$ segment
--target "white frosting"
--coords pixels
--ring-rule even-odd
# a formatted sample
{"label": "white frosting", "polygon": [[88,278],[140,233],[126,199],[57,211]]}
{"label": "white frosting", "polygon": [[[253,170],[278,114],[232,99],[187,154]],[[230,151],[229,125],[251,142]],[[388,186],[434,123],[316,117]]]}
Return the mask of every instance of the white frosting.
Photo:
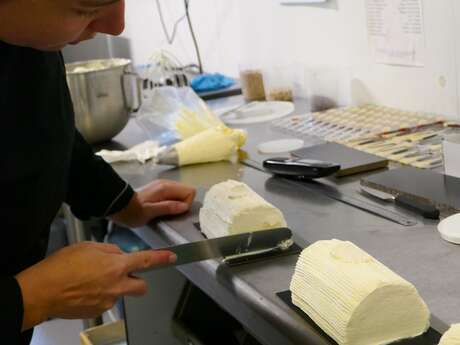
{"label": "white frosting", "polygon": [[460,324],[455,324],[450,327],[450,328],[442,337],[440,341],[439,345],[460,345]]}
{"label": "white frosting", "polygon": [[240,130],[232,129],[225,127],[216,127],[214,128],[210,128],[192,136],[174,145],[179,158],[179,165],[182,166],[192,164],[230,160],[236,153],[239,148],[245,143],[246,135],[244,131]]}
{"label": "white frosting", "polygon": [[71,71],[74,73],[79,73],[92,72],[100,70],[107,68],[108,67],[101,62],[93,62],[95,63],[88,64],[84,66],[80,66],[76,67]]}
{"label": "white frosting", "polygon": [[429,310],[414,286],[352,243],[335,240],[317,242],[302,251],[291,282],[292,302],[300,308],[340,345],[368,345],[387,344],[401,339],[415,337],[425,332],[429,326]]}
{"label": "white frosting", "polygon": [[213,186],[207,193],[204,200],[204,204],[200,211],[199,218],[202,232],[209,238],[224,236],[234,234],[282,227],[286,227],[286,222],[281,211],[271,204],[266,201],[245,184],[234,180],[229,180]]}
{"label": "white frosting", "polygon": [[113,58],[111,59],[107,59],[91,60],[66,64],[66,70],[67,74],[77,74],[93,72],[109,69],[115,67],[119,67],[127,65],[130,63],[130,60],[117,58]]}

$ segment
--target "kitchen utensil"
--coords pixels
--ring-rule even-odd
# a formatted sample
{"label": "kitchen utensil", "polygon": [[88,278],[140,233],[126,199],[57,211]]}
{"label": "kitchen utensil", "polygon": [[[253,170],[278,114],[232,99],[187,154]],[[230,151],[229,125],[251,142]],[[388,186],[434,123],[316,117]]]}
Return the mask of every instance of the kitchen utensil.
{"label": "kitchen utensil", "polygon": [[308,159],[282,158],[271,158],[263,161],[263,167],[268,171],[272,173],[281,175],[298,176],[314,179],[329,176],[340,170],[340,165],[335,163]]}
{"label": "kitchen utensil", "polygon": [[412,198],[403,195],[397,194],[395,195],[364,186],[361,186],[361,190],[367,194],[377,198],[381,200],[394,202],[397,205],[415,212],[421,215],[425,218],[430,219],[439,219],[440,212],[437,208],[430,204],[421,202]]}
{"label": "kitchen utensil", "polygon": [[[305,181],[300,178],[292,178],[278,177],[291,184],[296,188],[303,188],[309,191],[323,195],[329,198],[354,207],[404,226],[412,226],[417,224],[417,222],[404,216],[386,209],[377,205],[366,202],[351,196],[349,196],[340,192],[336,189],[323,184],[311,181]],[[248,158],[242,161],[243,164],[264,172],[267,172],[259,162],[258,162],[257,162]]]}
{"label": "kitchen utensil", "polygon": [[[87,141],[92,144],[108,141],[122,130],[126,125],[132,112],[138,109],[142,99],[141,93],[140,78],[132,70],[131,61],[126,59],[104,59],[102,60],[93,60],[66,64],[67,80],[74,107],[76,126]],[[134,105],[136,96],[137,98],[137,106]]]}
{"label": "kitchen utensil", "polygon": [[239,105],[235,107],[231,107],[230,109],[224,109],[224,111],[222,112],[216,111],[216,115],[220,118],[232,113],[236,113],[241,110],[246,108],[250,108],[255,102],[254,100],[253,102],[245,103]]}
{"label": "kitchen utensil", "polygon": [[324,189],[321,185],[305,184],[301,185],[308,190],[317,192],[325,195],[330,198],[343,203],[349,205],[380,217],[394,222],[404,226],[412,226],[417,224],[417,222],[413,220],[403,216],[399,214],[388,210],[379,206],[372,204],[366,202],[351,196],[341,193],[336,190]]}
{"label": "kitchen utensil", "polygon": [[381,173],[366,177],[361,180],[361,184],[376,189],[381,190],[394,195],[401,195],[408,196],[416,200],[434,205],[440,212],[442,217],[446,217],[460,212],[460,179],[455,177],[438,173],[434,171],[409,167],[394,169]]}
{"label": "kitchen utensil", "polygon": [[242,256],[258,255],[262,253],[277,250],[287,250],[293,243],[291,230],[287,228],[280,228],[276,229],[272,229],[233,235],[216,238],[157,249],[155,250],[165,250],[173,252],[177,255],[177,261],[173,264],[166,266],[177,266],[219,257],[230,259],[233,257]]}
{"label": "kitchen utensil", "polygon": [[244,107],[238,110],[229,112],[220,117],[226,124],[233,125],[241,125],[265,122],[277,119],[288,115],[294,111],[294,106],[292,102],[271,101],[267,102],[252,102],[249,107]]}
{"label": "kitchen utensil", "polygon": [[[224,259],[226,264],[231,267],[258,262],[266,260],[271,260],[275,258],[280,257],[292,255],[297,255],[304,249],[295,243],[294,243],[285,250],[281,250],[277,247],[272,250],[262,251],[262,252],[249,255],[239,255]],[[197,230],[205,237],[207,236],[201,231],[201,226],[199,222],[194,223],[194,225]]]}
{"label": "kitchen utensil", "polygon": [[[449,131],[459,124],[445,124],[445,120],[441,117],[428,114],[405,112],[395,109],[373,105],[362,105],[364,106],[333,109],[322,112],[317,112],[309,114],[292,116],[281,119],[272,123],[273,128],[292,135],[302,137],[306,135],[341,144],[365,152],[393,160],[399,160],[390,154],[394,151],[399,152],[399,145],[410,145],[414,147],[431,142],[436,142],[440,140],[448,127]],[[437,159],[431,162],[421,162],[419,159],[405,163],[415,167],[432,168],[443,164]],[[316,159],[337,161],[336,159],[324,158],[314,158]],[[427,150],[431,153],[436,154],[435,150]]]}

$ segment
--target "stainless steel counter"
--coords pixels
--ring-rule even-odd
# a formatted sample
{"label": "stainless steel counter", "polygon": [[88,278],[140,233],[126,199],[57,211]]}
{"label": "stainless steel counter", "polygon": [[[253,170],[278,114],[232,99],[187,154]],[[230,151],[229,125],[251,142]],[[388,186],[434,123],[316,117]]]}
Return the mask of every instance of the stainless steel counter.
{"label": "stainless steel counter", "polygon": [[[201,235],[192,224],[197,221],[199,207],[205,191],[214,184],[229,179],[235,179],[247,183],[259,194],[282,210],[290,227],[294,231],[296,243],[303,247],[318,240],[335,238],[352,241],[408,280],[415,284],[432,312],[432,328],[444,333],[450,323],[460,322],[460,247],[444,242],[438,235],[435,222],[426,220],[391,206],[384,206],[415,218],[420,222],[415,227],[404,227],[333,200],[325,196],[294,187],[286,181],[237,163],[223,162],[219,163],[192,166],[178,169],[133,163],[114,165],[115,169],[135,187],[140,187],[157,178],[173,179],[195,186],[199,191],[194,207],[188,214],[172,219],[164,219],[134,231],[153,247],[160,247],[166,244],[177,244],[202,239]],[[216,259],[184,266],[178,268],[185,276],[204,291],[242,323],[264,344],[331,344],[314,327],[290,309],[276,296],[277,292],[288,290],[296,261],[295,255],[237,267],[228,267]],[[263,124],[247,127],[250,138],[247,147],[248,155],[256,160],[263,159],[255,150],[255,144],[260,141],[286,137]],[[339,179],[329,179],[321,181],[366,201],[367,199],[358,194],[358,177]],[[123,144],[130,146],[145,139],[132,122],[117,139]]]}

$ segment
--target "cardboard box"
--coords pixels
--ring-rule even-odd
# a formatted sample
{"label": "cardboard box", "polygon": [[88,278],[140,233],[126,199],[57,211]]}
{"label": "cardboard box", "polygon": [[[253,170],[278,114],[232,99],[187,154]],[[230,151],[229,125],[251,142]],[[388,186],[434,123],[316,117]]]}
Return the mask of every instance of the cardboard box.
{"label": "cardboard box", "polygon": [[125,327],[124,322],[125,321],[121,320],[119,321],[99,326],[85,330],[80,333],[80,340],[82,345],[127,345]]}

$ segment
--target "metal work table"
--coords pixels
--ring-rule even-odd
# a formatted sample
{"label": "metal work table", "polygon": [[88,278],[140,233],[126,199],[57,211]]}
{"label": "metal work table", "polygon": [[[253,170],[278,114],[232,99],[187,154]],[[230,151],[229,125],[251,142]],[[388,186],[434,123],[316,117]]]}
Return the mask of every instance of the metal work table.
{"label": "metal work table", "polygon": [[[146,227],[133,230],[153,248],[203,239],[192,223],[198,222],[198,210],[206,190],[216,183],[229,179],[236,179],[246,183],[267,200],[281,209],[295,235],[295,242],[302,247],[319,240],[335,238],[352,241],[416,286],[432,312],[432,327],[440,333],[444,332],[450,324],[460,322],[460,274],[460,248],[442,240],[436,231],[436,222],[428,221],[390,205],[385,207],[418,219],[418,224],[413,227],[404,227],[318,194],[294,187],[286,181],[237,163],[223,162],[191,166],[177,169],[149,164],[126,163],[114,165],[115,169],[136,189],[158,178],[171,179],[195,186],[198,190],[196,202],[191,212],[176,218],[160,220]],[[331,344],[329,340],[287,306],[276,296],[277,292],[288,290],[297,257],[289,256],[230,268],[216,259],[178,267],[179,271],[200,288],[243,324],[262,344]],[[259,161],[262,157],[256,152],[255,143],[286,136],[269,128],[268,124],[247,126],[250,139],[246,147],[249,157]],[[369,200],[357,194],[360,176],[338,179],[325,179],[321,181],[364,200]],[[116,140],[127,146],[143,141],[142,133],[132,122]]]}

